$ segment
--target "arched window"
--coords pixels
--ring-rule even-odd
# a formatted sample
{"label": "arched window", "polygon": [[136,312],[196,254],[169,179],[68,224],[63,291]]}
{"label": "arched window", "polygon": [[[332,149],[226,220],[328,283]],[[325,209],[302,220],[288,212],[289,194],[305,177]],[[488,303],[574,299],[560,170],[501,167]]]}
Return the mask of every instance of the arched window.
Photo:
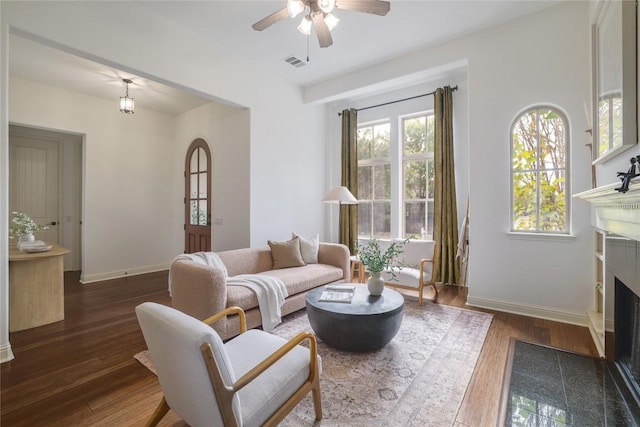
{"label": "arched window", "polygon": [[569,219],[568,162],[569,132],[567,121],[563,113],[553,107],[543,106],[536,106],[525,111],[516,117],[511,129],[511,232],[563,234],[569,233],[570,229]]}

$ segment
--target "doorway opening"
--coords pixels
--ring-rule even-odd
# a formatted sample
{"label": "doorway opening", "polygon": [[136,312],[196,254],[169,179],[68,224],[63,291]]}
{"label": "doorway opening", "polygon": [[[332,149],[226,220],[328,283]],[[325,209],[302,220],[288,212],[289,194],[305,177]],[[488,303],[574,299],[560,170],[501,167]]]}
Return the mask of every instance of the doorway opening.
{"label": "doorway opening", "polygon": [[82,219],[82,135],[10,124],[9,129],[9,211],[23,212],[33,218],[36,223],[48,226],[47,230],[38,233],[37,238],[70,249],[70,253],[64,256],[64,271],[79,271],[82,267],[81,229]]}
{"label": "doorway opening", "polygon": [[198,138],[193,141],[187,151],[185,166],[185,220],[184,224],[185,236],[185,253],[204,252],[211,251],[211,157],[209,147],[204,139]]}

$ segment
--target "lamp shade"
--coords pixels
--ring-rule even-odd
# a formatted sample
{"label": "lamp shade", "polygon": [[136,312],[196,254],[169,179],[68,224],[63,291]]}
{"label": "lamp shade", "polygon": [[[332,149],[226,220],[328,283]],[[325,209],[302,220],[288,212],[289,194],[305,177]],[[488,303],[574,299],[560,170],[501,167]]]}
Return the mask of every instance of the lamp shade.
{"label": "lamp shade", "polygon": [[328,203],[351,204],[357,204],[358,200],[354,196],[346,187],[342,186],[338,186],[333,189],[323,198],[322,202]]}
{"label": "lamp shade", "polygon": [[336,0],[318,0],[317,2],[318,6],[322,12],[327,13],[328,13],[332,12],[336,4]]}
{"label": "lamp shade", "polygon": [[124,97],[120,97],[120,111],[127,114],[133,114],[134,112],[134,99],[130,97],[126,96]]}
{"label": "lamp shade", "polygon": [[339,19],[329,12],[325,17],[324,20],[330,32],[331,31],[338,25]]}
{"label": "lamp shade", "polygon": [[289,15],[293,18],[295,17],[305,9],[305,6],[302,0],[288,0],[287,4],[287,8]]}
{"label": "lamp shade", "polygon": [[302,34],[309,35],[311,34],[312,21],[309,15],[305,15],[301,21],[297,28]]}
{"label": "lamp shade", "polygon": [[134,104],[134,99],[131,97],[129,97],[128,90],[128,85],[133,81],[129,79],[122,79],[125,85],[126,91],[124,97],[120,97],[120,111],[127,114],[133,114],[135,105]]}

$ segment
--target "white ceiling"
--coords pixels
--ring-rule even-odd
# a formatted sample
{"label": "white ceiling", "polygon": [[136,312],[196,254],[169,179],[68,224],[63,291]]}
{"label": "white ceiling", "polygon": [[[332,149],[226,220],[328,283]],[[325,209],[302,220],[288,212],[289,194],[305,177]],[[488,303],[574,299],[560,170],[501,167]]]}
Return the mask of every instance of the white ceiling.
{"label": "white ceiling", "polygon": [[[136,8],[155,22],[169,22],[211,42],[211,50],[207,55],[214,55],[220,61],[230,61],[239,56],[249,59],[266,72],[276,72],[293,83],[304,86],[480,30],[559,4],[562,0],[516,0],[494,1],[478,0],[456,1],[391,1],[391,10],[385,17],[336,9],[334,13],[341,21],[332,32],[334,45],[320,50],[313,31],[309,40],[310,61],[305,67],[296,68],[284,62],[284,58],[293,55],[305,61],[307,54],[307,38],[296,30],[300,18],[287,18],[260,32],[254,31],[250,25],[286,5],[286,0],[270,1],[235,1],[178,1],[110,2],[109,8]],[[136,99],[136,106],[175,115],[208,102],[205,98],[66,53],[11,34],[9,60],[11,73],[24,78],[107,99],[114,99],[115,104],[125,91],[121,78],[131,78],[134,82],[130,87],[130,95]]]}

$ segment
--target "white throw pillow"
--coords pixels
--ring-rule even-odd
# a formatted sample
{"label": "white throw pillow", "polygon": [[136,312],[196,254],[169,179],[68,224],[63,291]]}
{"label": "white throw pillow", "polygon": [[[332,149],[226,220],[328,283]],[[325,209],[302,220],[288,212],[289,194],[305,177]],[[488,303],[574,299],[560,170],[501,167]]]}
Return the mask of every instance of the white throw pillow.
{"label": "white throw pillow", "polygon": [[319,234],[317,234],[313,237],[308,240],[294,232],[292,234],[292,238],[298,237],[300,244],[300,251],[305,264],[317,264],[318,262]]}

